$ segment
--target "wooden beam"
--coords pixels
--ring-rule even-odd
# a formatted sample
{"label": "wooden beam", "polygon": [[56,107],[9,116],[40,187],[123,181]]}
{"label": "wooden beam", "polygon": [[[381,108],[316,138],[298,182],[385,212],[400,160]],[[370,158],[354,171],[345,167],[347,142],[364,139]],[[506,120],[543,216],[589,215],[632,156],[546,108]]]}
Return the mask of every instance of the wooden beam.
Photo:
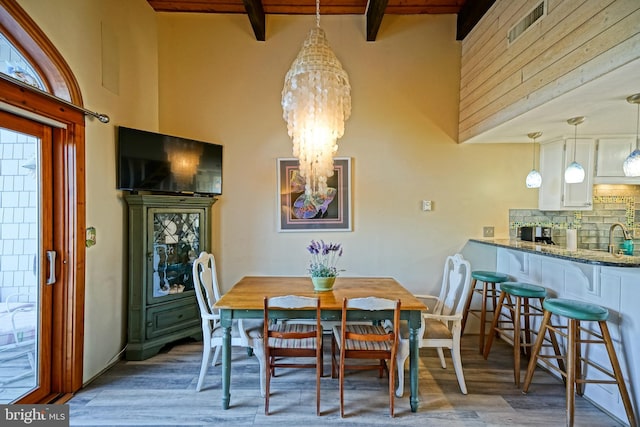
{"label": "wooden beam", "polygon": [[484,15],[491,7],[495,2],[495,0],[466,0],[457,16],[457,33],[456,40],[463,40],[471,31]]}
{"label": "wooden beam", "polygon": [[369,0],[369,2],[366,13],[366,23],[367,41],[375,41],[385,12],[388,2],[388,0]]}
{"label": "wooden beam", "polygon": [[261,0],[243,0],[244,6],[250,20],[255,36],[258,41],[266,41],[266,22],[265,15],[263,7]]}

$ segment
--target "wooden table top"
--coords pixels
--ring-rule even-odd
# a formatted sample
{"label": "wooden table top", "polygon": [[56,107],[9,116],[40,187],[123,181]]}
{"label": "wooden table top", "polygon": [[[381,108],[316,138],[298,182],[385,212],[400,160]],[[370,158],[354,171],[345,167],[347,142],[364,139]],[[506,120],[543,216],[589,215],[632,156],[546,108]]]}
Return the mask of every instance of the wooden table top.
{"label": "wooden table top", "polygon": [[319,297],[321,302],[321,308],[327,310],[341,310],[343,299],[374,296],[396,300],[401,299],[401,310],[427,310],[426,306],[394,279],[390,278],[358,277],[337,277],[332,291],[315,292],[310,277],[247,276],[243,278],[213,306],[219,309],[233,309],[262,310],[264,306],[263,300],[265,296],[271,297],[275,296],[292,295]]}

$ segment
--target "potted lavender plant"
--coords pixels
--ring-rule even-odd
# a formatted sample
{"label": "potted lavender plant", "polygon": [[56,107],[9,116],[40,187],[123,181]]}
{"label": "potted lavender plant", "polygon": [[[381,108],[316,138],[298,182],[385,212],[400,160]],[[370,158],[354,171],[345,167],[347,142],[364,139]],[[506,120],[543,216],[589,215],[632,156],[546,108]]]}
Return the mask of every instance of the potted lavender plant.
{"label": "potted lavender plant", "polygon": [[338,276],[337,263],[343,252],[341,244],[330,243],[326,244],[323,240],[319,241],[312,240],[307,249],[311,255],[310,265],[308,270],[316,291],[328,291],[332,289],[336,278]]}

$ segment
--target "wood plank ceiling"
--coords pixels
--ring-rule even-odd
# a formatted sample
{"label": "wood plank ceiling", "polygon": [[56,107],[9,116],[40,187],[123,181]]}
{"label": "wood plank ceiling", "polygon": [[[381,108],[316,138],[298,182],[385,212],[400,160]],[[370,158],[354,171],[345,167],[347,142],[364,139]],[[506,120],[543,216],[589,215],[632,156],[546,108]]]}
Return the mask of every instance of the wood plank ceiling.
{"label": "wood plank ceiling", "polygon": [[[367,29],[367,41],[375,41],[380,25],[385,14],[409,15],[414,14],[457,14],[457,40],[462,40],[471,30],[484,14],[496,0],[320,0],[320,15],[329,15],[359,14],[366,15]],[[314,15],[316,11],[316,5],[314,0],[146,0],[156,12],[183,12],[204,13],[247,14],[257,40],[264,41],[266,30],[266,14]]]}

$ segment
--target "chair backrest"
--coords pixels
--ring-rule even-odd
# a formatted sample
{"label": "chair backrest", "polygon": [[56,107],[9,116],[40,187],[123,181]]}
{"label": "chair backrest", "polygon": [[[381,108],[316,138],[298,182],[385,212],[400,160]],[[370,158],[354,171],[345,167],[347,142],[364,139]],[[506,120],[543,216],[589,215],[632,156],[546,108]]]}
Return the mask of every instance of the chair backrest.
{"label": "chair backrest", "polygon": [[[268,337],[287,339],[299,339],[316,337],[319,342],[322,338],[323,330],[321,324],[321,320],[320,299],[316,297],[309,297],[293,295],[275,297],[264,297],[264,341],[266,346],[268,343]],[[313,332],[300,332],[292,328],[290,332],[275,331],[269,330],[270,310],[275,309],[289,310],[302,309],[311,309],[315,309],[315,315],[316,327]],[[299,330],[304,330],[304,327]]]}
{"label": "chair backrest", "polygon": [[465,260],[461,254],[457,254],[447,257],[444,268],[442,285],[440,295],[437,303],[433,311],[434,314],[443,314],[445,315],[458,314],[463,312],[471,281],[471,267],[469,261]]}
{"label": "chair backrest", "polygon": [[[364,298],[344,298],[342,312],[342,341],[349,339],[365,341],[394,341],[393,351],[394,355],[397,347],[397,338],[399,338],[400,310],[401,301],[375,297],[366,297]],[[376,311],[387,310],[393,310],[393,323],[387,334],[383,335],[361,334],[356,332],[348,331],[347,324],[347,312],[351,309]]]}
{"label": "chair backrest", "polygon": [[217,273],[215,259],[212,254],[205,252],[201,252],[199,256],[193,263],[193,274],[194,286],[199,307],[203,320],[206,318],[211,319],[219,319],[219,311],[212,306],[219,300],[221,296],[217,279]]}

